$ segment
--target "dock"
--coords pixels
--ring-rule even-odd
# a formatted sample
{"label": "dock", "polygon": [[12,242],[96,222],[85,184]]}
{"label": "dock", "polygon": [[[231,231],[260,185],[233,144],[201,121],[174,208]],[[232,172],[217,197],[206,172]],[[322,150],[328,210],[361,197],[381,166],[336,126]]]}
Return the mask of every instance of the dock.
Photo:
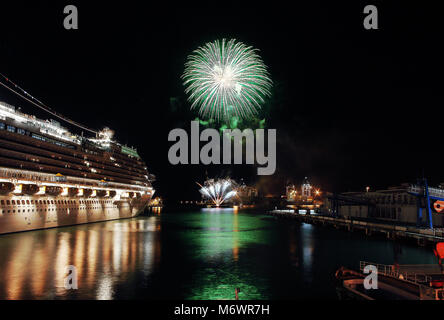
{"label": "dock", "polygon": [[274,210],[267,212],[267,214],[280,218],[296,220],[298,221],[315,225],[323,225],[345,230],[350,232],[357,231],[364,232],[366,235],[381,234],[385,236],[389,239],[400,239],[413,240],[422,246],[433,244],[444,241],[444,229],[419,228],[415,226],[403,225],[382,221],[369,221],[361,219],[340,217],[334,217],[326,215],[316,214],[300,214],[290,210]]}

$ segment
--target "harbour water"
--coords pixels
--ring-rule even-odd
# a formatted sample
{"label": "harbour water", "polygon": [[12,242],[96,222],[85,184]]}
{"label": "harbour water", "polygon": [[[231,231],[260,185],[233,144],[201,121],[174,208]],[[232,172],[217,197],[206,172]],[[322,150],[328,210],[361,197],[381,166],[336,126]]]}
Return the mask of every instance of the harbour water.
{"label": "harbour water", "polygon": [[[205,209],[201,210],[156,213],[152,216],[94,224],[0,236],[0,299],[100,299],[234,299],[235,288],[240,288],[239,299],[337,299],[334,277],[335,271],[341,266],[358,268],[360,260],[391,264],[396,258],[400,264],[437,263],[431,249],[340,230],[279,219],[256,212],[237,212],[230,209]],[[64,283],[68,266],[76,266],[78,281],[78,290],[67,290]]]}

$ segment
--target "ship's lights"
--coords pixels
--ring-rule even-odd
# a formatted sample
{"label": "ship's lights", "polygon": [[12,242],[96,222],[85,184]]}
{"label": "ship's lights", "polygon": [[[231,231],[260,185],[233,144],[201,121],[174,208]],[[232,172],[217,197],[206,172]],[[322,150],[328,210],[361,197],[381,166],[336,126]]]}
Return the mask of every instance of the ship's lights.
{"label": "ship's lights", "polygon": [[22,184],[17,185],[15,186],[15,190],[12,192],[16,194],[21,194],[22,192]]}
{"label": "ship's lights", "polygon": [[38,195],[44,195],[46,192],[46,186],[40,186],[39,191],[37,194]]}

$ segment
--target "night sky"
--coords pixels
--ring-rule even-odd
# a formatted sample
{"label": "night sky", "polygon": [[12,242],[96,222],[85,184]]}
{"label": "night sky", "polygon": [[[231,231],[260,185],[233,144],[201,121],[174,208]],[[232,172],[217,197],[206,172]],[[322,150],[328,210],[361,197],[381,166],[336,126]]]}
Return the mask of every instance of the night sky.
{"label": "night sky", "polygon": [[[444,181],[442,142],[443,138],[443,24],[442,11],[423,4],[408,4],[404,1],[383,4],[379,2],[352,2],[345,4],[329,1],[294,2],[294,7],[274,2],[246,5],[210,2],[203,6],[177,6],[167,2],[161,7],[133,2],[100,2],[58,1],[21,4],[3,1],[0,6],[0,71],[57,111],[76,121],[97,129],[107,126],[115,130],[118,141],[136,147],[152,173],[158,177],[155,186],[161,196],[171,200],[200,198],[195,181],[204,182],[207,172],[210,177],[230,175],[237,179],[243,178],[250,183],[258,183],[263,193],[283,194],[287,181],[299,183],[306,175],[324,190],[336,192],[383,188],[405,182],[413,182],[424,173],[433,186]],[[255,168],[248,166],[171,166],[168,161],[168,133],[172,128],[187,127],[197,115],[189,110],[181,79],[187,55],[205,43],[222,38],[235,38],[258,49],[274,81],[273,97],[268,101],[267,127],[277,129],[278,143],[277,173],[270,177],[257,177]],[[363,7],[368,4],[376,4],[379,10],[379,30],[368,31],[363,28]],[[79,12],[79,30],[66,31],[63,27],[63,7],[69,4],[77,5]],[[0,88],[0,99],[20,107],[25,112],[48,118],[34,107]]]}

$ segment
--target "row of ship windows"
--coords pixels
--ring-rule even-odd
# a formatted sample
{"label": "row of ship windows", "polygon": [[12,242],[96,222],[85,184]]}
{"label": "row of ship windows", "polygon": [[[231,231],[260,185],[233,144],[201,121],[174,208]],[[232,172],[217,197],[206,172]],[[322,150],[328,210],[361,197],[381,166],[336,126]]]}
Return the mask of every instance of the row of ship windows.
{"label": "row of ship windows", "polygon": [[51,143],[56,145],[73,149],[75,149],[75,147],[71,145],[58,141],[41,136],[30,132],[23,129],[14,127],[15,126],[7,125],[2,122],[0,122],[0,130],[5,130],[5,128],[8,132],[17,133],[23,135],[31,136],[31,137],[42,141]]}
{"label": "row of ship windows", "polygon": [[0,203],[2,206],[7,205],[30,205],[55,204],[90,204],[111,204],[113,200],[78,200],[80,201],[72,200],[1,200]]}
{"label": "row of ship windows", "polygon": [[[18,134],[30,136],[41,141],[47,142],[58,145],[59,146],[66,147],[71,149],[75,149],[75,147],[71,145],[58,141],[41,136],[30,132],[23,129],[14,127],[15,126],[7,125],[1,121],[0,123],[0,130],[6,130],[13,133],[18,133]],[[116,163],[115,162],[115,166],[122,167]],[[91,167],[91,172],[95,173],[94,172],[93,169]],[[98,155],[95,151],[94,154]],[[93,153],[94,152],[89,152],[89,153]],[[70,168],[69,166],[66,167]]]}
{"label": "row of ship windows", "polygon": [[[31,137],[42,141],[47,142],[58,145],[59,146],[66,147],[71,149],[75,149],[75,147],[71,145],[58,141],[41,136],[30,132],[23,129],[14,127],[15,126],[7,125],[1,121],[0,124],[0,130],[6,130],[13,133],[17,133],[23,135],[31,136]],[[99,156],[98,152],[93,152],[89,150],[84,150],[88,153],[95,154],[93,155]],[[116,163],[115,162],[115,166],[122,167]]]}
{"label": "row of ship windows", "polygon": [[[55,140],[51,139],[35,134],[23,129],[14,127],[15,126],[7,125],[1,121],[0,123],[0,130],[6,130],[13,133],[18,133],[18,134],[30,136],[36,139],[43,141],[48,142],[64,147],[75,149],[75,147],[71,145]],[[93,154],[99,156],[99,154],[98,153],[91,150],[84,150],[88,153]],[[134,158],[134,156],[128,154],[126,155],[130,158]]]}
{"label": "row of ship windows", "polygon": [[[52,208],[40,208],[35,209],[25,209],[21,210],[19,209],[18,208],[17,213],[43,212],[60,211],[66,211],[69,209],[67,208],[56,208],[58,209]],[[6,214],[4,213],[16,213],[16,210],[0,210],[0,213]],[[102,207],[90,207],[87,209],[102,209]],[[69,210],[82,210],[79,208],[72,208]]]}

